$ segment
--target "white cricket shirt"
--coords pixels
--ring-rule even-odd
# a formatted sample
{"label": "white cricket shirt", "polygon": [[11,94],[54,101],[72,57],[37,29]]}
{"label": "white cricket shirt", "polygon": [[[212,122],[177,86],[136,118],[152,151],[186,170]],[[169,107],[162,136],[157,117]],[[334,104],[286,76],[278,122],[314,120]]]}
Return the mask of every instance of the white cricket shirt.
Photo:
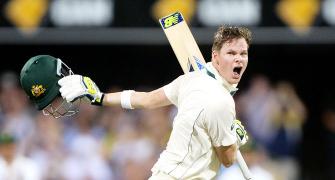
{"label": "white cricket shirt", "polygon": [[236,138],[231,129],[232,124],[235,119],[235,103],[229,92],[237,89],[233,86],[228,84],[218,73],[209,62],[206,67],[215,77],[215,79],[203,71],[193,72],[180,76],[172,82],[164,87],[165,94],[172,103],[178,107],[178,113],[174,119],[172,132],[166,148],[161,154],[159,159],[152,169],[153,173],[158,172],[163,172],[171,176],[176,179],[214,179],[220,167],[220,162],[212,146],[218,147],[221,146],[228,146],[236,142]]}

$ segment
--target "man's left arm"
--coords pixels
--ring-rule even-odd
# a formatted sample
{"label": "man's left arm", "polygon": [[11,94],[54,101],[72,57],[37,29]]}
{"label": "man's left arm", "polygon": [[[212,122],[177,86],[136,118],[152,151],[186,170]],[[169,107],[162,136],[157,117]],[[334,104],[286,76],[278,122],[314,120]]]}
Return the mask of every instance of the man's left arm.
{"label": "man's left arm", "polygon": [[235,134],[236,138],[236,143],[226,146],[222,145],[218,146],[214,146],[215,151],[221,163],[226,167],[228,167],[232,165],[236,160],[236,155],[238,148],[245,144],[247,142],[248,138],[246,130],[245,131],[244,127],[239,120],[234,120],[234,122],[232,126],[231,125],[232,134]]}
{"label": "man's left arm", "polygon": [[222,164],[227,167],[231,166],[236,160],[236,156],[238,148],[243,144],[246,143],[247,138],[246,133],[243,126],[241,125],[239,121],[235,121],[234,108],[229,106],[224,100],[220,101],[221,100],[216,99],[209,104],[206,113],[206,124],[209,135],[211,137],[212,143],[219,159]]}

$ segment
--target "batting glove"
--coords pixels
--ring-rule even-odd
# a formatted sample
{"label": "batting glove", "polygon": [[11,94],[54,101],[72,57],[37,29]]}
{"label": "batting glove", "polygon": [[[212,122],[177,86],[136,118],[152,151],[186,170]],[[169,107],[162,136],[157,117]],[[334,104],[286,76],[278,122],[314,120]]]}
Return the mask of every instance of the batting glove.
{"label": "batting glove", "polygon": [[236,119],[231,127],[231,129],[235,134],[236,132],[237,142],[238,147],[240,147],[245,144],[246,144],[247,140],[248,142],[248,137],[247,132],[244,127],[239,120]]}
{"label": "batting glove", "polygon": [[71,76],[66,76],[62,78],[57,83],[61,86],[59,90],[61,94],[61,96],[69,102],[72,102],[79,98],[84,97],[88,98],[91,102],[91,104],[96,105],[102,105],[103,97],[104,97],[104,93],[100,92],[100,91],[96,84],[88,77],[83,76],[79,75],[69,75]]}

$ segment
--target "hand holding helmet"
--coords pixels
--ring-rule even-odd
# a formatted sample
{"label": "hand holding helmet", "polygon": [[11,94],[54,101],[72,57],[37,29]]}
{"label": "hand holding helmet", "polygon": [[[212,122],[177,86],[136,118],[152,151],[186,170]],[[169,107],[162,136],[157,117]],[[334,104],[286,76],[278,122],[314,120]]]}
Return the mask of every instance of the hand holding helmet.
{"label": "hand holding helmet", "polygon": [[58,81],[58,83],[61,87],[59,90],[63,98],[67,100],[68,102],[72,102],[79,98],[83,97],[87,97],[91,102],[91,104],[96,105],[102,105],[102,101],[104,96],[104,94],[100,92],[100,91],[96,84],[88,77],[83,76],[79,75],[72,75],[64,77]]}

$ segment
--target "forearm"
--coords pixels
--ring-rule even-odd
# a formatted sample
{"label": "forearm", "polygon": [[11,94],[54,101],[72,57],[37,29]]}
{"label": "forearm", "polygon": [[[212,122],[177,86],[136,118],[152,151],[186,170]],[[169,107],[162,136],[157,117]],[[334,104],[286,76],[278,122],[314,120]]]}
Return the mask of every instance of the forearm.
{"label": "forearm", "polygon": [[215,147],[216,153],[217,154],[220,161],[225,167],[229,167],[236,161],[237,145],[235,144],[231,144],[233,145],[227,146]]}
{"label": "forearm", "polygon": [[121,104],[121,92],[117,92],[113,93],[105,93],[105,94],[102,104],[105,106],[120,106]]}
{"label": "forearm", "polygon": [[[130,103],[133,108],[140,109],[151,109],[164,106],[171,104],[166,97],[162,89],[161,88],[150,92],[132,92],[130,95]],[[121,104],[121,92],[118,92],[114,93],[106,93],[103,102],[104,107],[105,106],[120,106]]]}
{"label": "forearm", "polygon": [[[155,106],[150,104],[150,97],[148,92],[138,92],[134,91],[136,92],[131,93],[130,98],[130,102],[132,107],[138,109],[147,109],[152,108]],[[117,92],[115,93],[111,93],[105,94],[105,97],[103,101],[103,105],[106,106],[121,106],[121,92]]]}
{"label": "forearm", "polygon": [[164,103],[159,96],[156,91],[159,91],[157,90],[149,92],[136,92],[132,94],[131,101],[132,105],[134,108],[143,109],[152,109],[164,106],[169,104]]}
{"label": "forearm", "polygon": [[235,163],[236,159],[237,149],[237,145],[235,144],[233,144],[232,147],[227,149],[227,154],[229,154],[228,156],[224,156],[223,163],[224,166],[225,164],[225,167],[229,167]]}
{"label": "forearm", "polygon": [[171,103],[165,93],[163,87],[149,92],[136,92],[132,90],[126,90],[121,92],[107,93],[102,93],[94,82],[88,77],[83,76],[79,75],[71,75],[63,78],[59,80],[58,84],[61,86],[59,90],[63,98],[68,102],[74,101],[78,98],[84,97],[84,96],[90,100],[92,105],[96,105],[101,106],[101,105],[108,106],[121,106],[126,109],[133,109],[135,108],[150,109],[169,105]]}

